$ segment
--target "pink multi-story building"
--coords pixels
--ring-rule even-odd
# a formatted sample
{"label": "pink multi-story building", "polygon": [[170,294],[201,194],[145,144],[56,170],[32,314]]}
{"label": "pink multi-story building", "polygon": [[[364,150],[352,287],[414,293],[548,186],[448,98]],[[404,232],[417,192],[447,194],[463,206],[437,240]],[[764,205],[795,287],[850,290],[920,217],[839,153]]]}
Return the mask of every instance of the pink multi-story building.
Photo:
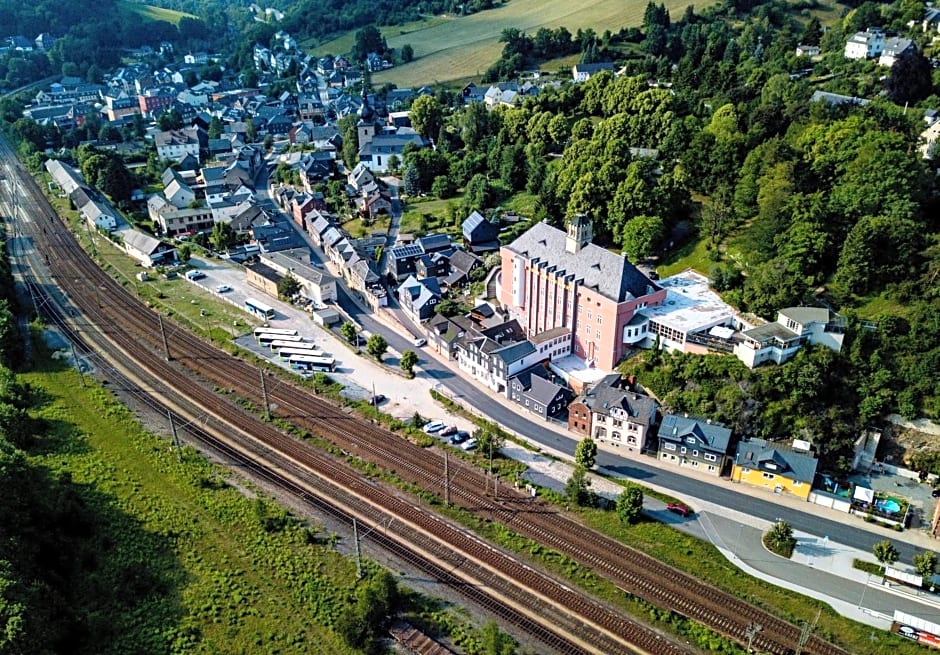
{"label": "pink multi-story building", "polygon": [[571,336],[571,353],[603,371],[612,371],[629,347],[648,338],[648,321],[635,318],[638,310],[663,303],[667,294],[624,257],[592,243],[592,224],[586,217],[578,216],[568,221],[567,232],[539,222],[510,244],[500,249],[501,263],[500,302],[513,318],[517,319],[531,339],[547,331],[566,328]]}

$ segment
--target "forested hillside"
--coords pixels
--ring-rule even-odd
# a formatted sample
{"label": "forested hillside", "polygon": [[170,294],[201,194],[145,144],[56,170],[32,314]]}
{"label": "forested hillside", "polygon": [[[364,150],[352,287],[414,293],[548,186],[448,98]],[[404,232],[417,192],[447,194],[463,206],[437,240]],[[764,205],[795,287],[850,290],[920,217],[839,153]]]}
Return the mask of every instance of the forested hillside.
{"label": "forested hillside", "polygon": [[19,35],[31,41],[44,31],[57,39],[51,51],[11,52],[0,55],[0,86],[14,87],[51,75],[73,75],[96,82],[103,72],[119,63],[122,49],[149,45],[156,48],[163,41],[177,42],[199,42],[208,35],[201,21],[183,19],[178,26],[162,21],[148,21],[127,14],[115,0],[81,0],[65,3],[42,0],[34,3],[0,0],[0,37]]}

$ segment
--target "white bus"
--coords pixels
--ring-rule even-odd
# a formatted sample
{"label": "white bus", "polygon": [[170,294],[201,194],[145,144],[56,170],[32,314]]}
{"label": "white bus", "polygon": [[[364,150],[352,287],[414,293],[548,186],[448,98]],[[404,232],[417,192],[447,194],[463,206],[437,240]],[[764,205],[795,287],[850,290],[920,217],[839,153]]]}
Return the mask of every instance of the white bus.
{"label": "white bus", "polygon": [[314,347],[309,349],[296,347],[283,347],[278,349],[278,355],[281,361],[288,361],[295,355],[326,356],[324,352],[318,348]]}
{"label": "white bus", "polygon": [[313,351],[319,351],[320,349],[316,344],[299,340],[292,338],[286,339],[276,339],[267,344],[272,350],[278,350],[281,348],[289,348]]}
{"label": "white bus", "polygon": [[280,341],[288,343],[297,343],[302,341],[304,339],[299,335],[292,336],[286,335],[276,335],[264,334],[258,337],[258,343],[263,346],[267,347],[276,341]]}
{"label": "white bus", "polygon": [[254,329],[254,336],[257,338],[264,334],[270,334],[286,336],[298,336],[298,330],[292,329],[280,328],[258,327]]}
{"label": "white bus", "polygon": [[299,370],[333,372],[335,369],[335,360],[333,357],[308,355],[292,355],[289,360],[291,368]]}
{"label": "white bus", "polygon": [[252,314],[267,320],[274,318],[275,314],[274,309],[262,302],[248,297],[245,301],[244,306],[245,310]]}

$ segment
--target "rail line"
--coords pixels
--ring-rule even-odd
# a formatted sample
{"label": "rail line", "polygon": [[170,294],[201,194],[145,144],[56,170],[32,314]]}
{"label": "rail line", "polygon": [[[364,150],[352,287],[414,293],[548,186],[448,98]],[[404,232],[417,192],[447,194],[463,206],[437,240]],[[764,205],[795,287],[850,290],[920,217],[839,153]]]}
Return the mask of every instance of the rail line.
{"label": "rail line", "polygon": [[[757,649],[781,655],[797,648],[801,629],[630,547],[593,532],[541,502],[534,502],[508,487],[501,487],[498,499],[482,493],[489,481],[479,469],[455,462],[450,488],[451,500],[485,519],[505,524],[518,533],[549,546],[600,574],[628,593],[699,622],[744,644],[748,625],[759,622],[764,628],[753,642]],[[27,191],[38,209],[31,235],[49,251],[63,254],[49,261],[61,287],[67,289],[76,305],[106,328],[111,339],[123,335],[136,358],[161,360],[154,352],[162,348],[157,317],[94,264],[54,216],[38,189],[27,179]],[[375,464],[424,489],[440,493],[443,486],[443,461],[440,452],[422,449],[362,419],[348,415],[330,403],[288,383],[280,382],[268,390],[271,401],[277,406],[273,414],[329,440],[342,449]],[[257,368],[214,347],[172,323],[167,339],[171,356],[213,384],[257,404],[262,404]],[[659,653],[668,640],[648,628],[650,642],[634,634],[636,624],[600,604],[586,605],[582,594],[551,596],[593,616],[616,634],[624,634],[641,649],[649,642],[649,653]],[[256,434],[269,448],[288,454],[306,466],[320,466],[311,448],[270,429]],[[239,412],[232,403],[225,403],[184,375],[169,376],[160,375],[208,407],[219,407],[221,411]],[[842,649],[813,635],[802,648],[803,653],[818,655],[848,655]],[[532,569],[520,564],[522,580]]]}

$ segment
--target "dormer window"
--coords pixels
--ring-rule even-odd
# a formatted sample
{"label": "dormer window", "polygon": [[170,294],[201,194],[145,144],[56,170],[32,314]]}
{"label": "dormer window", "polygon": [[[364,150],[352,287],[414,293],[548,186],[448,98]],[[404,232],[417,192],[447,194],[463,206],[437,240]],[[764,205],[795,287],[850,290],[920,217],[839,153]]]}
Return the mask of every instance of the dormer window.
{"label": "dormer window", "polygon": [[695,444],[696,441],[694,437],[687,437],[686,439],[686,443],[693,444]]}

